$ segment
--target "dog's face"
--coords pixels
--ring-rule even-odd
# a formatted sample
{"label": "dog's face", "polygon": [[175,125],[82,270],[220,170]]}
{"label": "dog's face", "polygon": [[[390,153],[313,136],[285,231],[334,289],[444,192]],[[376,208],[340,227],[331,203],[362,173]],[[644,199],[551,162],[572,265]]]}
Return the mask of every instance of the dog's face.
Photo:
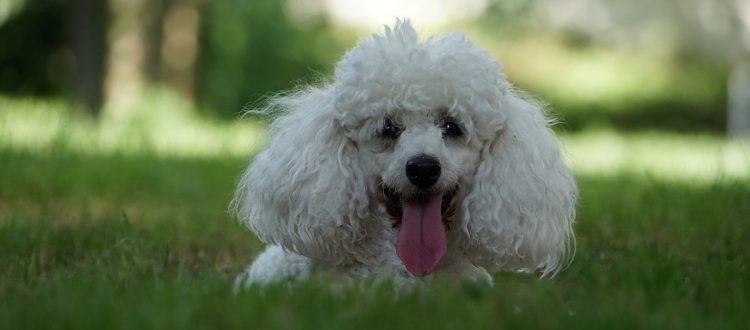
{"label": "dog's face", "polygon": [[362,154],[371,162],[382,187],[395,193],[402,199],[416,199],[437,193],[444,194],[457,190],[461,181],[470,179],[474,172],[478,163],[480,144],[471,143],[469,137],[473,132],[466,128],[462,119],[455,113],[450,113],[447,108],[442,107],[423,111],[403,111],[387,114],[383,117],[375,120],[373,134],[363,145]]}
{"label": "dog's face", "polygon": [[372,183],[372,202],[381,204],[388,215],[389,226],[398,232],[397,253],[409,271],[417,275],[431,273],[447,249],[446,231],[450,229],[460,207],[462,188],[466,189],[478,166],[481,146],[470,129],[472,118],[463,118],[458,111],[453,111],[445,105],[433,108],[403,109],[383,113],[382,117],[371,119],[366,130],[371,133],[358,142],[360,157],[366,175]]}

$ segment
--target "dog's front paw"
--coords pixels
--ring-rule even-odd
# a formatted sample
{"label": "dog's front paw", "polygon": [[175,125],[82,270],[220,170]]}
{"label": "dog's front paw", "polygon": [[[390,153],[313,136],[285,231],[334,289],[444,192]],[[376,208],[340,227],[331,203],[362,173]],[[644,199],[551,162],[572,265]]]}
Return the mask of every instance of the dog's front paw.
{"label": "dog's front paw", "polygon": [[235,289],[239,289],[256,285],[263,286],[287,280],[296,280],[308,278],[310,274],[311,263],[309,258],[285,251],[280,247],[273,245],[269,245],[264,252],[262,252],[248,268],[237,276],[234,283]]}

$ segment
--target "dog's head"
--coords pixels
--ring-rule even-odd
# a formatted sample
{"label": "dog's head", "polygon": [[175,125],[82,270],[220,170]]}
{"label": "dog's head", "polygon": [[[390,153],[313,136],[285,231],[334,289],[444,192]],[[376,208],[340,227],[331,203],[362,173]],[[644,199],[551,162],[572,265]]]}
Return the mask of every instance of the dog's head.
{"label": "dog's head", "polygon": [[337,64],[334,84],[317,89],[313,88],[275,99],[272,105],[291,111],[274,122],[276,134],[268,149],[259,154],[242,179],[235,202],[241,218],[265,241],[329,263],[345,263],[377,253],[378,246],[370,240],[394,237],[392,246],[408,271],[418,276],[432,273],[448,249],[454,249],[476,264],[494,269],[557,271],[567,258],[577,190],[539,106],[519,96],[508,84],[499,63],[460,34],[420,42],[409,22],[399,22],[384,34],[361,42]]}

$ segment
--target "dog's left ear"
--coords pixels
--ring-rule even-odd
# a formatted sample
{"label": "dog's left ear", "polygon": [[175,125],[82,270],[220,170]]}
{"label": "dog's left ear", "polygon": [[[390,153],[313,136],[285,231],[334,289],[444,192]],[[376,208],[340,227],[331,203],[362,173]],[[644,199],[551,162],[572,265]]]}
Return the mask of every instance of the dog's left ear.
{"label": "dog's left ear", "polygon": [[508,115],[503,128],[499,129],[493,139],[483,146],[481,162],[474,177],[471,189],[464,200],[465,214],[463,224],[467,238],[464,244],[466,254],[473,262],[492,270],[511,270],[542,271],[543,275],[552,274],[566,265],[574,245],[572,226],[574,220],[577,189],[571,173],[563,161],[559,147],[539,105],[522,98],[511,91],[504,96],[501,110]]}

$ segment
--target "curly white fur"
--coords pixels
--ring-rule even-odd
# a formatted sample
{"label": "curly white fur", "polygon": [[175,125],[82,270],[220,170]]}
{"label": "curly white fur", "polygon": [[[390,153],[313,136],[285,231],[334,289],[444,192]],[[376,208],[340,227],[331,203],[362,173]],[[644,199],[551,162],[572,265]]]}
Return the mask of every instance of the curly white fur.
{"label": "curly white fur", "polygon": [[[336,65],[335,82],[321,87],[311,87],[272,99],[268,108],[285,111],[271,126],[275,135],[267,149],[258,155],[241,178],[233,204],[239,218],[269,246],[239,278],[239,282],[264,284],[287,278],[305,278],[315,271],[342,278],[385,277],[407,284],[423,279],[408,272],[396,252],[397,230],[383,203],[376,200],[383,186],[393,187],[401,195],[415,194],[416,189],[404,174],[404,163],[416,154],[430,154],[439,160],[443,171],[433,190],[445,191],[457,186],[455,213],[445,234],[448,248],[432,275],[490,281],[488,270],[535,271],[553,275],[571,259],[573,242],[572,226],[578,192],[541,107],[512,87],[501,70],[501,65],[485,51],[476,48],[463,34],[453,34],[420,42],[409,21],[398,21],[394,27],[359,43]],[[402,129],[397,139],[390,142],[381,135],[385,120],[396,120]],[[441,123],[448,119],[457,121],[464,135],[454,138],[446,137]]]}

